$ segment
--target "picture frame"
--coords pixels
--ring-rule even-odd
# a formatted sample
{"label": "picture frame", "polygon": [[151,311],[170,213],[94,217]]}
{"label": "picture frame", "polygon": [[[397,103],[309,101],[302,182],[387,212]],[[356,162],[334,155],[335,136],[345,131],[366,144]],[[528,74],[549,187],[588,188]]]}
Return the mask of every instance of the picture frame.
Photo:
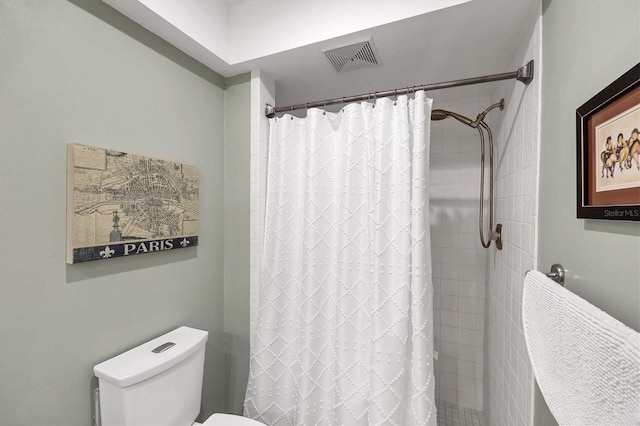
{"label": "picture frame", "polygon": [[590,99],[576,110],[577,160],[577,218],[634,221],[640,221],[640,136],[638,131],[640,127],[640,62]]}
{"label": "picture frame", "polygon": [[196,166],[103,148],[79,144],[67,144],[67,263],[72,264],[90,261],[130,257],[140,254],[174,251],[178,249],[197,247],[198,242],[199,208],[199,171]]}

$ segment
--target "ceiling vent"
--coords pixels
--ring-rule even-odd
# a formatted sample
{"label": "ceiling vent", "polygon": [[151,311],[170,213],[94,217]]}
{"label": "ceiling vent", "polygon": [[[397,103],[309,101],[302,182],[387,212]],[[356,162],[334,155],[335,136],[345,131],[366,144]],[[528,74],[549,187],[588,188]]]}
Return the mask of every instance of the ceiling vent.
{"label": "ceiling vent", "polygon": [[338,72],[344,72],[367,67],[378,66],[378,60],[376,56],[376,49],[372,39],[368,40],[351,44],[344,46],[327,50],[323,50],[323,52]]}

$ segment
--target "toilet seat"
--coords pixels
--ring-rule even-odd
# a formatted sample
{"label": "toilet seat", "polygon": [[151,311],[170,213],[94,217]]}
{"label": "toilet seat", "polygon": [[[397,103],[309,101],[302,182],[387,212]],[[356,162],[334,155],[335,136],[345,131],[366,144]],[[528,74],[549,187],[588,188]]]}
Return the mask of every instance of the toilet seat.
{"label": "toilet seat", "polygon": [[213,426],[267,426],[262,423],[252,419],[242,416],[219,413],[215,413],[208,418],[205,422],[201,424],[196,422],[194,425]]}

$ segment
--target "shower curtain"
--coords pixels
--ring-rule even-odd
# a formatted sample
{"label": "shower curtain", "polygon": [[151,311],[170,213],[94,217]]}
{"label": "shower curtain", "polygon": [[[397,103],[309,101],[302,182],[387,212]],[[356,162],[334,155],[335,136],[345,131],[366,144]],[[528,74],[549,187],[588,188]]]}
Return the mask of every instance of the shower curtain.
{"label": "shower curtain", "polygon": [[245,415],[271,425],[435,425],[431,262],[427,187],[431,100],[420,90],[413,99],[400,95],[396,101],[384,97],[373,103],[349,104],[336,114],[310,108],[305,119],[289,117],[271,119],[264,243],[264,256],[258,318],[245,401]]}

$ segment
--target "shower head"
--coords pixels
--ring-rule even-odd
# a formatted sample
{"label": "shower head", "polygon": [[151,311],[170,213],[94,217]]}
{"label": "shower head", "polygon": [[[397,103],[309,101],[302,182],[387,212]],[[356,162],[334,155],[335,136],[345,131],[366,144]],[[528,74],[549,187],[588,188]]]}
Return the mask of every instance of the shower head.
{"label": "shower head", "polygon": [[431,116],[431,120],[436,121],[445,119],[450,116],[454,118],[462,123],[467,125],[473,128],[477,128],[483,121],[488,112],[495,108],[500,108],[502,111],[504,107],[504,99],[501,99],[501,101],[490,106],[488,108],[478,115],[475,121],[460,114],[453,112],[445,110],[440,109],[436,109],[432,110]]}
{"label": "shower head", "polygon": [[443,110],[439,109],[434,109],[436,110],[432,110],[431,116],[431,120],[436,121],[442,120],[447,118],[448,116],[447,112]]}
{"label": "shower head", "polygon": [[472,120],[466,117],[456,113],[450,111],[439,109],[433,109],[431,115],[431,120],[437,121],[445,119],[450,116],[463,123],[464,124],[475,127],[477,126],[472,126]]}

